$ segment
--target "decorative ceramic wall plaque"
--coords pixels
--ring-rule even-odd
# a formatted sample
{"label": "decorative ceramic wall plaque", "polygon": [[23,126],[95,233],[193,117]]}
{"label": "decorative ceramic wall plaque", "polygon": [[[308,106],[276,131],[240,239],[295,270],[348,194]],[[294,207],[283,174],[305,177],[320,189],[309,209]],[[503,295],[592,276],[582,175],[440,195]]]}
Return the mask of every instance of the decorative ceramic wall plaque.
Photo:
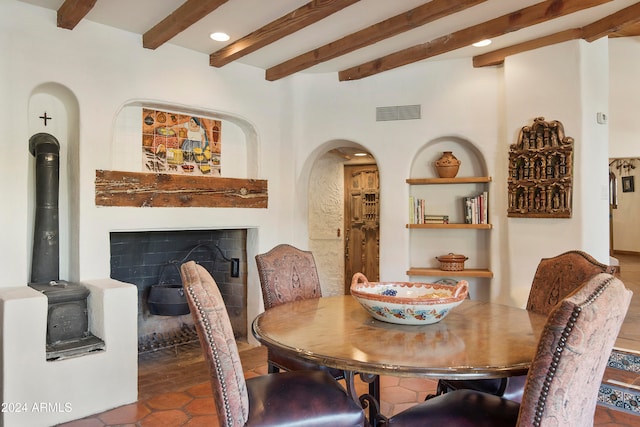
{"label": "decorative ceramic wall plaque", "polygon": [[573,138],[565,136],[562,123],[558,121],[546,122],[543,117],[537,117],[531,126],[523,126],[518,137],[518,141],[510,146],[509,157],[508,202],[508,217],[555,218],[570,218],[572,213],[573,149],[574,142]]}
{"label": "decorative ceramic wall plaque", "polygon": [[221,121],[213,119],[143,108],[142,113],[142,155],[143,171],[152,172],[196,176],[221,176]]}

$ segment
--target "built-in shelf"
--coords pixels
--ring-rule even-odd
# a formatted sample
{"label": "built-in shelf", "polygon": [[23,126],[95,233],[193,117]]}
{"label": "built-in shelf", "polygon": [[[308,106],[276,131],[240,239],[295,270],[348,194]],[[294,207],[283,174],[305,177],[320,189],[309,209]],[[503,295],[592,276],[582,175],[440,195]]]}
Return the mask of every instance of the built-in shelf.
{"label": "built-in shelf", "polygon": [[421,185],[444,184],[454,184],[477,183],[488,183],[492,181],[491,177],[471,177],[449,178],[412,178],[406,179],[406,183],[413,185]]}
{"label": "built-in shelf", "polygon": [[466,269],[459,271],[449,271],[443,270],[436,268],[428,268],[412,267],[407,271],[407,275],[412,276],[433,276],[462,277],[468,277],[491,278],[493,277],[493,273],[487,269]]}
{"label": "built-in shelf", "polygon": [[493,224],[477,224],[455,223],[442,224],[438,223],[429,223],[427,224],[406,224],[406,228],[417,229],[491,229]]}
{"label": "built-in shelf", "polygon": [[[489,279],[493,278],[493,273],[488,269],[479,268],[473,269],[465,269],[461,271],[447,271],[436,268],[411,267],[406,274],[410,276],[424,276],[485,278]],[[472,177],[440,178],[409,178],[405,180],[407,184],[416,186],[425,185],[456,184],[488,184],[492,182],[491,176],[474,176]],[[445,230],[459,229],[464,230],[488,230],[492,229],[492,224],[462,223],[425,223],[420,224],[406,224],[406,229],[418,230],[423,229],[434,230],[438,229]],[[450,194],[462,197],[469,188],[463,186],[461,191],[454,188]],[[483,189],[488,190],[488,185],[482,185]]]}

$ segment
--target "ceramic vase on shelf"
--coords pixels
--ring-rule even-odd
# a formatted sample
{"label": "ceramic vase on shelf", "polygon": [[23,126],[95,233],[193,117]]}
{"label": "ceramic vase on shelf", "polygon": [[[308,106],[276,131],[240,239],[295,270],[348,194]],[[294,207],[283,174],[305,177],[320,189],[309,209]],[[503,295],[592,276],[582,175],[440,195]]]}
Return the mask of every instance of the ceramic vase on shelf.
{"label": "ceramic vase on shelf", "polygon": [[440,178],[453,178],[457,175],[459,168],[461,162],[453,155],[451,151],[445,151],[441,157],[435,162],[436,169],[438,174]]}

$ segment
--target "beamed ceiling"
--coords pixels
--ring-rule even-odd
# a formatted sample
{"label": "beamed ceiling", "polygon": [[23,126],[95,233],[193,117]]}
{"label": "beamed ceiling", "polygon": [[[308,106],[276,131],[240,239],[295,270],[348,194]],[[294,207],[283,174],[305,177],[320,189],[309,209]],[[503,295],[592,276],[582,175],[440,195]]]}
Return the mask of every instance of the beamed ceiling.
{"label": "beamed ceiling", "polygon": [[[208,54],[208,66],[223,67],[235,61],[264,69],[266,80],[275,81],[297,73],[320,73],[335,72],[340,81],[360,79],[420,61],[431,61],[454,58],[472,58],[474,67],[501,65],[506,56],[575,39],[591,42],[604,37],[640,36],[640,2],[628,0],[430,0],[200,0],[20,0],[57,11],[57,27],[73,32],[87,20],[139,34],[142,49],[161,50],[168,43]],[[216,42],[207,37],[213,31],[224,31],[232,37],[227,43]],[[492,39],[493,44],[478,49],[469,45],[482,39]]]}

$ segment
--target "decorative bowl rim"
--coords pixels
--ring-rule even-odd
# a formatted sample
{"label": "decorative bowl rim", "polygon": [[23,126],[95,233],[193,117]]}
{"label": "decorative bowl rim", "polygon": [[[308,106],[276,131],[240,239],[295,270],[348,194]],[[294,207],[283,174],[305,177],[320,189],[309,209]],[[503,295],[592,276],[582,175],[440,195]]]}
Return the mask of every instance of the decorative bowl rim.
{"label": "decorative bowl rim", "polygon": [[[461,279],[455,287],[448,285],[432,283],[416,282],[369,282],[365,275],[361,273],[355,273],[352,280],[350,291],[354,297],[394,304],[424,305],[428,306],[449,304],[461,301],[467,297],[468,291],[468,282]],[[440,297],[428,298],[423,296],[419,297],[405,297],[377,294],[359,291],[362,288],[373,288],[381,285],[390,287],[425,288],[430,288],[436,290],[446,290],[452,293],[452,297]]]}

